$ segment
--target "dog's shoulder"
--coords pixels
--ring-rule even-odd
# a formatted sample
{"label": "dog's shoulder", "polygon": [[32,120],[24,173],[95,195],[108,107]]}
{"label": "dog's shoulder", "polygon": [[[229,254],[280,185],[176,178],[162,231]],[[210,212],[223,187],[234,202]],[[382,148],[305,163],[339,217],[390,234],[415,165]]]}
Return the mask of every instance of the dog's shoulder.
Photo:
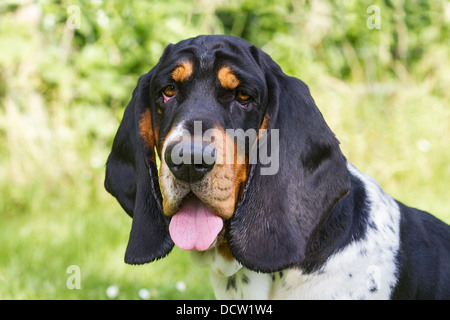
{"label": "dog's shoulder", "polygon": [[[334,215],[329,218],[327,233],[334,234],[331,230],[336,228],[346,230],[339,234],[342,243],[327,251],[332,253],[314,265],[311,269],[296,266],[272,273],[258,273],[242,267],[233,257],[225,255],[217,248],[213,248],[203,253],[195,253],[196,260],[211,267],[211,278],[217,298],[243,298],[252,299],[261,298],[284,299],[389,299],[397,281],[397,269],[396,258],[400,245],[400,218],[401,214],[398,203],[384,192],[373,179],[365,175],[349,164],[349,173],[353,176],[354,188],[348,200],[359,204],[358,208],[348,205],[336,209]],[[354,224],[346,227],[337,226],[339,218],[343,224]],[[324,250],[327,246],[323,243],[318,243],[319,250]],[[327,242],[331,240],[319,235],[323,242]],[[354,209],[359,212],[343,212]],[[354,215],[361,215],[357,219]],[[349,215],[354,217],[348,220]]]}
{"label": "dog's shoulder", "polygon": [[392,298],[401,299],[450,299],[450,226],[446,224],[429,213],[410,207],[398,202],[401,214],[401,222],[400,234],[401,244],[397,260],[399,271],[399,278],[397,287]]}

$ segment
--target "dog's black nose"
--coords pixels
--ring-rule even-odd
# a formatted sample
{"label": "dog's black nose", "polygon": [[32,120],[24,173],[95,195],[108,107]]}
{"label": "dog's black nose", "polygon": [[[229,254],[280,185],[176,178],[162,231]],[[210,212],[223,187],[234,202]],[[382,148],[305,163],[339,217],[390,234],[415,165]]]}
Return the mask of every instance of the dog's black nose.
{"label": "dog's black nose", "polygon": [[205,174],[213,169],[216,161],[216,148],[211,144],[207,144],[197,141],[183,141],[167,146],[164,156],[166,164],[177,179],[188,182],[193,182],[201,180],[205,175]]}

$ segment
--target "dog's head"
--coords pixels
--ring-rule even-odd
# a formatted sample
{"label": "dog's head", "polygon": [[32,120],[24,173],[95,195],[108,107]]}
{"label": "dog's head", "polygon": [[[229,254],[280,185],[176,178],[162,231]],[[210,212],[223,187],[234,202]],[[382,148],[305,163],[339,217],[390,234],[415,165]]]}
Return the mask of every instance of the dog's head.
{"label": "dog's head", "polygon": [[[156,66],[140,78],[116,135],[106,168],[105,188],[115,196],[133,220],[125,261],[132,264],[142,264],[161,258],[170,252],[174,244],[185,250],[206,250],[212,246],[227,244],[234,258],[249,269],[267,272],[279,270],[302,262],[310,238],[327,217],[339,200],[346,195],[350,187],[345,158],[339,148],[339,143],[325,122],[303,82],[284,74],[278,65],[264,52],[243,40],[229,36],[200,36],[167,47]],[[156,163],[157,158],[162,162],[158,170]]]}

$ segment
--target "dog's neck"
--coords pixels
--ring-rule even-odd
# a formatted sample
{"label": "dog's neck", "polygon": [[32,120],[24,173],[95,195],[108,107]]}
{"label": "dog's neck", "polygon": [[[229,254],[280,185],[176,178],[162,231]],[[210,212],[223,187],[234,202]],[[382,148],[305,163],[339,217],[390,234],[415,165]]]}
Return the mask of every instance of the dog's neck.
{"label": "dog's neck", "polygon": [[244,267],[236,260],[232,256],[227,245],[223,244],[211,248],[205,252],[192,251],[191,256],[195,263],[201,266],[206,266],[210,267],[210,276],[214,291],[217,299],[269,299],[272,286],[274,282],[273,275],[266,273],[260,273],[252,271]]}

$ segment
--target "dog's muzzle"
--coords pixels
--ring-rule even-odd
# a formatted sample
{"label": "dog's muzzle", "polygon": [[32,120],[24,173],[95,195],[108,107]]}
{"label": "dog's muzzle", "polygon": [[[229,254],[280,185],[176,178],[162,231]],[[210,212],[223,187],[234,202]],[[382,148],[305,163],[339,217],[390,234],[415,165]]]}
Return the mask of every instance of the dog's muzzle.
{"label": "dog's muzzle", "polygon": [[176,178],[182,181],[190,183],[201,180],[206,174],[212,170],[216,162],[216,149],[212,143],[207,144],[199,141],[183,141],[169,145],[166,149],[165,154],[165,160],[168,167]]}

